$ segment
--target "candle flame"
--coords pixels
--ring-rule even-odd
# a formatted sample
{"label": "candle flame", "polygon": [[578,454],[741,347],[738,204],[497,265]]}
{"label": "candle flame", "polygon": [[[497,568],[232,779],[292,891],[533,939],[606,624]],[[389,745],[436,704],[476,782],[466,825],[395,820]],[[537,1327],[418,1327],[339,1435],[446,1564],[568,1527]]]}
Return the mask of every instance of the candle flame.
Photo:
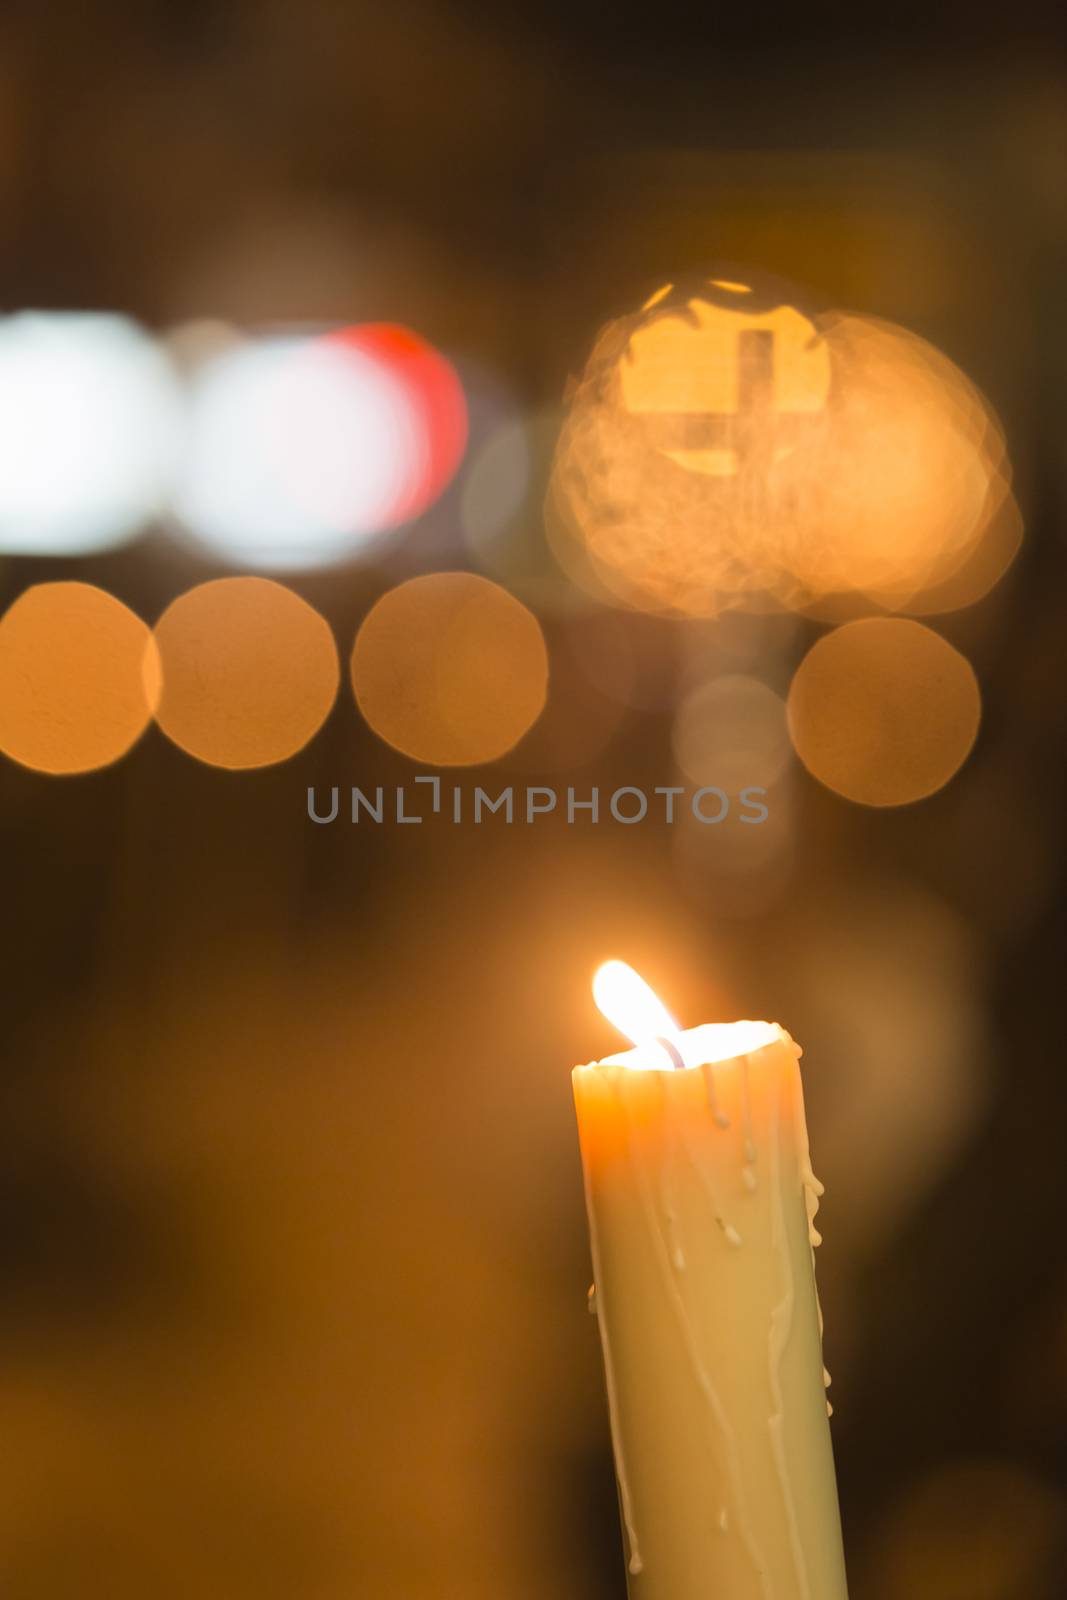
{"label": "candle flame", "polygon": [[600,1012],[620,1031],[638,1047],[663,1039],[675,1044],[680,1036],[679,1027],[659,998],[645,980],[628,964],[619,960],[611,960],[600,966],[593,979],[593,995]]}
{"label": "candle flame", "polygon": [[776,1024],[758,1021],[707,1024],[684,1033],[653,990],[637,972],[623,961],[613,960],[602,965],[595,974],[592,985],[594,998],[603,1015],[635,1045],[633,1050],[608,1057],[600,1065],[622,1065],[632,1069],[662,1070],[711,1065],[739,1058],[785,1037]]}

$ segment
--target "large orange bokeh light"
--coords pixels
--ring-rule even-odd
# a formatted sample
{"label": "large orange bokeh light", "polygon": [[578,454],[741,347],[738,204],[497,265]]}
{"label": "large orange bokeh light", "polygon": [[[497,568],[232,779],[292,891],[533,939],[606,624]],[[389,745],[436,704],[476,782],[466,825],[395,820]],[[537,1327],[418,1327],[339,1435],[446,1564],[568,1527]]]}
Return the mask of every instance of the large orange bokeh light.
{"label": "large orange bokeh light", "polygon": [[355,698],[368,723],[380,737],[406,755],[435,765],[468,765],[495,760],[512,748],[534,723],[545,706],[549,665],[543,635],[536,618],[504,589],[482,577],[461,571],[423,575],[398,586],[381,598],[363,620],[350,661]]}
{"label": "large orange bokeh light", "polygon": [[977,735],[981,714],[980,692],[971,664],[942,637],[916,621],[899,618],[875,618],[851,622],[823,637],[807,654],[794,676],[788,699],[789,728],[800,759],[817,780],[844,797],[870,806],[897,806],[920,800],[942,788],[965,762]]}
{"label": "large orange bokeh light", "polygon": [[714,615],[731,606],[807,608],[831,597],[850,597],[846,611],[938,611],[974,602],[997,580],[1016,553],[1020,526],[1010,489],[1010,471],[1000,426],[978,391],[947,358],[907,331],[871,318],[801,311],[780,285],[752,290],[733,279],[708,279],[691,288],[663,290],[640,312],[604,329],[574,394],[557,450],[550,507],[567,532],[554,538],[568,570],[581,581],[581,565],[565,547],[580,548],[598,583],[631,607],[670,614]]}
{"label": "large orange bokeh light", "polygon": [[202,584],[173,601],[155,627],[162,682],[156,717],[170,740],[203,762],[228,769],[256,768],[284,760],[302,748],[316,733],[335,702],[340,676],[337,650],[331,629],[316,611],[285,586],[265,578],[235,577]]}
{"label": "large orange bokeh light", "polygon": [[126,606],[99,588],[75,581],[40,584],[22,593],[0,620],[0,750],[30,769],[53,774],[76,774],[104,767],[123,756],[142,734],[151,718],[153,692],[158,680],[150,631]]}

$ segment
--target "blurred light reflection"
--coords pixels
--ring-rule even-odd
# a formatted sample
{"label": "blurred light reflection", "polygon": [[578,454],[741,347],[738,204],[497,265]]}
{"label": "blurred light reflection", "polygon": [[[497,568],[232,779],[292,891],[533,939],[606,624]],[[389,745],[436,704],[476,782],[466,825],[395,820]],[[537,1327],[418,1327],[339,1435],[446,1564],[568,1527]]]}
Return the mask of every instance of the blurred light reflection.
{"label": "blurred light reflection", "polygon": [[368,326],[311,338],[293,335],[258,338],[221,351],[191,375],[188,449],[174,509],[187,532],[222,556],[268,570],[312,568],[347,560],[371,539],[418,515],[444,488],[461,458],[466,436],[466,412],[459,379],[445,360],[407,329]]}
{"label": "blurred light reflection", "polygon": [[443,572],[417,577],[389,591],[373,606],[360,627],[351,657],[352,685],[361,712],[377,735],[407,756],[436,765],[467,765],[494,760],[509,751],[541,715],[547,695],[548,661],[544,638],[538,620],[508,592],[484,578],[464,572]]}
{"label": "blurred light reflection", "polygon": [[141,735],[149,722],[158,688],[158,672],[149,629],[132,611],[101,589],[79,582],[40,583],[21,594],[0,620],[0,750],[26,767],[53,774],[79,773],[105,767],[123,756]]}
{"label": "blurred light reflection", "polygon": [[855,611],[944,611],[979,600],[1006,570],[1018,547],[1022,527],[1011,497],[1011,475],[1000,425],[982,395],[954,365],[918,336],[871,317],[800,311],[786,285],[754,280],[750,296],[733,280],[707,279],[657,295],[643,310],[603,329],[572,399],[556,457],[550,509],[562,526],[552,534],[564,566],[582,584],[582,554],[616,598],[635,608],[678,615],[714,616],[730,606],[806,609],[830,596],[847,595]]}
{"label": "blurred light reflection", "polygon": [[182,595],[167,608],[154,629],[163,680],[156,717],[165,734],[189,754],[210,765],[233,769],[260,767],[282,761],[301,749],[316,733],[335,702],[340,676],[336,645],[328,625],[314,609],[285,586],[263,578],[236,576],[202,584]]}
{"label": "blurred light reflection", "polygon": [[173,369],[158,346],[130,319],[112,314],[26,311],[0,319],[0,551],[19,554],[86,554],[121,543],[162,511],[171,482],[179,430],[178,393]]}
{"label": "blurred light reflection", "polygon": [[400,385],[412,418],[417,453],[401,493],[388,511],[385,526],[393,526],[416,518],[444,491],[462,460],[468,437],[468,418],[464,392],[456,370],[437,350],[406,328],[389,324],[367,324],[339,330],[325,337],[320,344],[356,363],[370,362]]}
{"label": "blurred light reflection", "polygon": [[788,701],[789,727],[798,756],[815,778],[845,798],[870,806],[897,806],[923,799],[943,787],[964,763],[975,741],[981,716],[981,697],[974,671],[964,657],[935,632],[920,623],[895,617],[851,622],[820,639],[807,654],[793,678]]}

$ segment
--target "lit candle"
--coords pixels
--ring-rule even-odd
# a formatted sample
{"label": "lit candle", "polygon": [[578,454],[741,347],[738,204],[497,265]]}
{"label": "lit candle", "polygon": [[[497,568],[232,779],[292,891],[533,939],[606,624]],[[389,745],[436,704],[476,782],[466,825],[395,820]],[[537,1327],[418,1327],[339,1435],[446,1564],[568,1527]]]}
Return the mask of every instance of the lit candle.
{"label": "lit candle", "polygon": [[591,1302],[599,1321],[632,1600],[847,1600],[822,1355],[822,1327],[814,1276],[815,1214],[822,1189],[811,1169],[798,1061],[800,1050],[779,1026],[756,1021],[681,1030],[642,979],[622,962],[610,962],[595,975],[594,994],[603,1013],[634,1041],[635,1048],[573,1071],[595,1274]]}

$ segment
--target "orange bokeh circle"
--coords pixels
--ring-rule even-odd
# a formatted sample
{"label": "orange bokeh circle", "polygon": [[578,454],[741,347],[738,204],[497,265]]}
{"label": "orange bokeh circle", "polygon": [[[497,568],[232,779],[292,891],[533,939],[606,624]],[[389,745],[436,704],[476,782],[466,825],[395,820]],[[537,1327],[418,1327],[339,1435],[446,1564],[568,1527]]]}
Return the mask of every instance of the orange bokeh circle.
{"label": "orange bokeh circle", "polygon": [[79,581],[38,584],[24,592],[0,619],[0,750],[26,767],[53,774],[76,774],[104,767],[123,756],[142,734],[152,715],[152,686],[156,678],[152,637],[147,625],[117,599],[97,587]]}
{"label": "orange bokeh circle", "polygon": [[301,749],[319,729],[335,702],[340,676],[336,644],[326,621],[308,604],[283,584],[259,577],[231,577],[204,583],[181,596],[166,609],[155,628],[162,682],[156,718],[171,741],[204,763],[231,769],[254,768],[281,762]]}
{"label": "orange bokeh circle", "polygon": [[873,618],[848,623],[817,641],[794,674],[788,698],[789,728],[798,756],[816,779],[845,798],[871,806],[897,806],[920,800],[944,786],[965,762],[977,735],[982,710],[978,682],[968,661],[935,631],[911,619]]}
{"label": "orange bokeh circle", "polygon": [[548,665],[544,638],[537,618],[507,591],[483,577],[463,572],[444,572],[419,576],[386,593],[371,610],[360,627],[351,658],[351,676],[356,700],[366,720],[380,737],[406,755],[435,765],[466,765],[495,760],[513,747],[539,717],[546,700]]}

